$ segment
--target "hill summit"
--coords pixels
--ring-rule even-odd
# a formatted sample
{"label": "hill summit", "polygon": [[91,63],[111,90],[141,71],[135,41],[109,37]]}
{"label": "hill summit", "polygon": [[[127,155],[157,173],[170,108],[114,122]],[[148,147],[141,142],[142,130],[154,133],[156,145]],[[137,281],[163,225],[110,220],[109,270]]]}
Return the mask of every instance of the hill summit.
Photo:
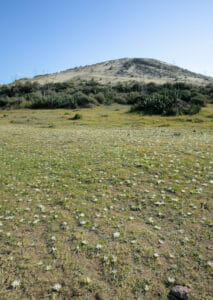
{"label": "hill summit", "polygon": [[195,84],[204,85],[213,82],[213,78],[192,72],[188,70],[158,60],[145,58],[123,58],[121,59],[111,60],[91,65],[69,69],[61,72],[36,76],[32,79],[24,78],[18,81],[24,82],[28,80],[42,84],[58,82],[64,82],[81,79],[87,80],[94,79],[103,83],[113,83],[133,80],[147,83],[150,82],[154,82],[160,84],[167,82],[185,82]]}

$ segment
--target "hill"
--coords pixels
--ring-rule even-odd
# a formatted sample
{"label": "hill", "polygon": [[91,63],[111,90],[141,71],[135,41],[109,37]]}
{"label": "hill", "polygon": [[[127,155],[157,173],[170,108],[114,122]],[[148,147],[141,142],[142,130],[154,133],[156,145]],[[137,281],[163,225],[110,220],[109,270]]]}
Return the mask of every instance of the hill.
{"label": "hill", "polygon": [[193,84],[203,85],[208,84],[213,82],[213,78],[192,72],[187,70],[155,59],[135,58],[123,58],[121,59],[111,60],[87,66],[79,67],[56,73],[36,76],[32,79],[24,78],[14,82],[24,82],[28,80],[42,84],[61,82],[64,82],[81,79],[88,80],[92,78],[103,83],[108,83],[113,82],[113,83],[133,80],[147,83],[150,82],[154,82],[158,84],[162,84],[168,82],[185,82]]}

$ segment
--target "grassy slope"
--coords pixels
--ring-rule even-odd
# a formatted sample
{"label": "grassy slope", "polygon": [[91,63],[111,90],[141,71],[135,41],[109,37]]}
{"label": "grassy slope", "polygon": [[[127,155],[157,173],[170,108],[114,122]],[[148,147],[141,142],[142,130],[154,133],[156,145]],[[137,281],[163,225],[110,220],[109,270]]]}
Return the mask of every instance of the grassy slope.
{"label": "grassy slope", "polygon": [[[193,299],[212,299],[213,295],[210,284],[212,249],[210,242],[212,183],[213,178],[212,157],[213,107],[204,108],[200,115],[179,117],[143,117],[133,114],[126,114],[128,107],[112,106],[81,110],[84,119],[77,121],[68,120],[76,113],[68,110],[34,110],[0,111],[0,217],[1,288],[0,299],[79,299],[93,299],[98,294],[100,299],[166,299],[169,289],[173,284],[168,282],[168,277],[174,278],[176,283],[189,285]],[[11,288],[11,283],[16,279],[21,281],[20,287]],[[57,293],[52,288],[57,282],[63,286]],[[114,232],[120,232],[120,237],[113,238]]]}

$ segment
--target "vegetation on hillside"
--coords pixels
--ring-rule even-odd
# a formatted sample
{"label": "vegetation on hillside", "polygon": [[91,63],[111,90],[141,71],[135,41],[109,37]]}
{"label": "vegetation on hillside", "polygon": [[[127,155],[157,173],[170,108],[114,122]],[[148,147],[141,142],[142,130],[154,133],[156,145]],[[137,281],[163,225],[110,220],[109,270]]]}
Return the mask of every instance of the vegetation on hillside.
{"label": "vegetation on hillside", "polygon": [[207,104],[205,103],[213,102],[213,85],[199,87],[184,83],[179,83],[158,85],[154,83],[147,84],[131,81],[133,82],[118,83],[115,85],[106,84],[104,85],[99,83],[94,80],[86,81],[81,81],[57,83],[50,83],[43,85],[34,82],[17,83],[13,85],[4,85],[0,86],[0,107],[5,109],[10,108],[31,108],[35,109],[42,108],[69,108],[73,109],[79,107],[91,107],[103,104],[110,104],[115,103],[132,105],[131,111],[139,111],[148,114],[175,115],[186,114],[194,114],[199,112],[201,108]]}

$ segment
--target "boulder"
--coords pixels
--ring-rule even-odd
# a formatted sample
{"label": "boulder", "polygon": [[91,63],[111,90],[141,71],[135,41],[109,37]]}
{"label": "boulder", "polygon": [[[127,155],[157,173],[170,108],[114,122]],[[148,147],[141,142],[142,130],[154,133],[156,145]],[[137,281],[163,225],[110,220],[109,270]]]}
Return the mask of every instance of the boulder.
{"label": "boulder", "polygon": [[185,286],[177,285],[173,287],[170,291],[168,298],[171,300],[185,300],[189,299],[189,289]]}

